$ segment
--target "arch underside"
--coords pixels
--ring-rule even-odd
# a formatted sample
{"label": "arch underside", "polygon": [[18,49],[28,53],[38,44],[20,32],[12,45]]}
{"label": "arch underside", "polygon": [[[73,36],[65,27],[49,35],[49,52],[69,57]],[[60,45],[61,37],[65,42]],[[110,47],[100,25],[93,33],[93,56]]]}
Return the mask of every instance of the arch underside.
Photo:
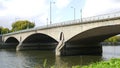
{"label": "arch underside", "polygon": [[[108,38],[118,34],[120,33],[120,29],[119,31],[120,27],[120,25],[112,25],[110,26],[106,26],[94,28],[83,32],[76,35],[70,39],[66,42],[66,46],[63,48],[63,53],[65,53],[69,55],[75,54],[79,55],[77,54],[102,54],[102,46],[98,44]],[[67,51],[64,52],[65,49]]]}
{"label": "arch underside", "polygon": [[118,34],[120,34],[120,30],[118,29],[120,29],[120,25],[113,25],[109,26],[106,26],[94,28],[83,32],[78,34],[70,39],[70,40],[67,41],[67,43],[76,44],[94,44],[99,43],[110,37],[114,36]]}
{"label": "arch underside", "polygon": [[4,43],[2,47],[3,48],[16,49],[16,48],[19,43],[19,42],[16,38],[12,37],[9,37]]}
{"label": "arch underside", "polygon": [[38,33],[37,34],[33,34],[29,36],[23,41],[21,47],[22,45],[23,49],[31,49],[34,50],[32,49],[45,50],[51,50],[55,49],[56,46],[58,42],[56,40],[49,36],[44,34]]}

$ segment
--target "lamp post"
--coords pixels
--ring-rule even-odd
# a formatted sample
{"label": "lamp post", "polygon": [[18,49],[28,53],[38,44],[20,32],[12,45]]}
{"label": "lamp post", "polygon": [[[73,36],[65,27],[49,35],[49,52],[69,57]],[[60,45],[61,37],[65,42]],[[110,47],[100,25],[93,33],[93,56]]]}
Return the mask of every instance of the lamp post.
{"label": "lamp post", "polygon": [[55,4],[55,2],[50,1],[50,24],[52,24],[52,4]]}
{"label": "lamp post", "polygon": [[75,16],[76,18],[75,14],[76,16],[75,9],[74,7],[70,7],[73,8],[74,12],[74,20],[76,19]]}
{"label": "lamp post", "polygon": [[48,18],[46,18],[46,21],[48,27]]}
{"label": "lamp post", "polygon": [[80,15],[81,19],[81,23],[82,21],[82,9],[80,9],[80,11],[81,17]]}

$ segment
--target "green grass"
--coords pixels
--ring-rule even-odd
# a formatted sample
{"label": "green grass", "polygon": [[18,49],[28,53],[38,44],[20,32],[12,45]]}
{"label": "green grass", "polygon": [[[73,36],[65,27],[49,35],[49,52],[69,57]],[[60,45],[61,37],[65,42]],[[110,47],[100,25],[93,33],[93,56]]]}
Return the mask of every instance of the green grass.
{"label": "green grass", "polygon": [[80,67],[82,66],[74,66],[71,68],[120,68],[120,59],[116,58],[117,59],[112,59],[108,61],[104,61],[93,63],[89,65],[84,66]]}
{"label": "green grass", "polygon": [[[70,68],[120,68],[120,59],[117,58],[115,59],[115,58],[108,61],[104,61],[93,63],[89,65],[83,66],[75,65],[77,66],[73,66]],[[52,66],[51,68],[57,68],[53,66]],[[64,67],[64,68],[68,68],[66,67]],[[60,66],[59,68],[61,68]],[[62,68],[63,68],[63,67],[62,67]]]}
{"label": "green grass", "polygon": [[[113,58],[115,59],[111,59],[107,61],[103,61],[90,64],[91,65],[79,66],[81,65],[72,66],[71,68],[116,68],[120,68],[120,58]],[[54,65],[50,67],[47,67],[47,60],[45,58],[43,65],[44,66],[41,68],[70,68],[70,67],[65,66],[61,65],[62,66],[56,66]],[[34,67],[36,68],[40,68],[42,67]]]}

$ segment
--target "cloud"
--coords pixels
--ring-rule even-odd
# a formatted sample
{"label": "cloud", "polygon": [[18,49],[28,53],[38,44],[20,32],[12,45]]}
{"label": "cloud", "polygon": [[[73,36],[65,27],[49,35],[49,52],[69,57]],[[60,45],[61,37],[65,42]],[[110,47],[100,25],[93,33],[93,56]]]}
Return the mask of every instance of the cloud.
{"label": "cloud", "polygon": [[0,3],[0,10],[4,10],[5,8],[1,2]]}
{"label": "cloud", "polygon": [[[115,12],[118,11],[120,9],[120,1],[118,2],[118,0],[115,1],[115,0],[86,0],[86,3],[83,10],[83,15],[84,17],[95,16],[95,15],[106,14],[107,13]],[[114,1],[114,2],[113,2]]]}
{"label": "cloud", "polygon": [[[44,8],[46,7],[44,1],[46,0],[13,0],[11,1],[7,2],[9,3],[4,3],[7,8],[6,12],[12,15],[26,16],[28,16],[32,14],[33,16],[36,12],[37,13],[41,10],[42,13],[45,9]],[[43,9],[44,9],[44,10],[43,11]],[[39,11],[36,11],[37,10]]]}
{"label": "cloud", "polygon": [[57,8],[61,8],[59,9],[67,7],[71,1],[72,0],[56,0],[56,4]]}
{"label": "cloud", "polygon": [[120,0],[112,0],[112,1],[117,3],[120,2]]}
{"label": "cloud", "polygon": [[[3,16],[1,17],[0,18],[0,26],[6,27],[11,29],[11,24],[15,21],[14,17],[8,16]],[[9,21],[9,22],[8,23],[8,21]]]}
{"label": "cloud", "polygon": [[0,26],[7,27],[11,29],[11,24],[16,21],[19,20],[28,20],[32,22],[35,22],[36,26],[40,26],[46,24],[46,17],[47,19],[49,15],[48,10],[49,10],[49,6],[47,2],[46,1],[48,0],[0,0]]}
{"label": "cloud", "polygon": [[46,1],[48,0],[0,0],[0,8],[1,6],[0,11],[0,25],[2,26],[9,27],[9,29],[11,25],[9,24],[11,24],[15,21],[21,19],[25,20],[23,19],[25,19],[37,22],[37,23],[39,22],[39,24],[41,24],[40,22],[41,22],[45,21],[48,16],[48,10],[49,10],[47,2]]}
{"label": "cloud", "polygon": [[[24,17],[24,16],[31,16],[39,13],[42,13],[47,10],[46,3],[45,3],[45,0],[11,0],[11,1],[6,1],[6,2],[4,1],[5,2],[4,5],[5,5],[5,7],[7,7],[7,10],[3,10],[4,11],[4,13],[3,12],[1,14],[5,14],[8,13],[9,15],[23,16]],[[5,13],[6,12],[6,13]]]}
{"label": "cloud", "polygon": [[[45,0],[0,0],[0,25],[3,26],[10,28],[11,28],[10,25],[11,27],[10,23],[11,25],[14,21],[23,19],[23,20],[25,19],[26,21],[26,19],[31,21],[34,22],[35,22],[36,26],[38,26],[45,25],[47,21],[47,19],[46,21],[47,17],[49,22],[49,10],[50,10],[49,6],[50,8],[49,3],[51,1]],[[68,6],[71,0],[55,0],[56,3],[55,4],[56,6],[52,8],[54,8],[58,11],[60,9],[64,8]],[[54,18],[57,20],[60,18],[56,18],[60,16],[58,16]],[[56,11],[54,14],[57,15]],[[61,10],[60,14],[62,12]]]}

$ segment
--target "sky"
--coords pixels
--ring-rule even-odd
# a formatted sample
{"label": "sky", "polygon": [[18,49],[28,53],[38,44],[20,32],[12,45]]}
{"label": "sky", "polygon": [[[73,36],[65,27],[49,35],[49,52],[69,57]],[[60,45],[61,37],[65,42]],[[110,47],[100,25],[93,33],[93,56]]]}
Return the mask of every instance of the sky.
{"label": "sky", "polygon": [[51,18],[52,24],[57,23],[64,22],[62,21],[74,20],[74,7],[75,9],[75,19],[80,19],[82,14],[82,16],[83,18],[88,17],[104,14],[118,12],[120,11],[120,0],[5,0],[0,0],[0,26],[6,27],[11,29],[11,24],[15,22],[15,21],[22,20],[28,20],[35,23],[36,25],[36,27],[46,25],[50,23],[50,1],[51,1]]}

